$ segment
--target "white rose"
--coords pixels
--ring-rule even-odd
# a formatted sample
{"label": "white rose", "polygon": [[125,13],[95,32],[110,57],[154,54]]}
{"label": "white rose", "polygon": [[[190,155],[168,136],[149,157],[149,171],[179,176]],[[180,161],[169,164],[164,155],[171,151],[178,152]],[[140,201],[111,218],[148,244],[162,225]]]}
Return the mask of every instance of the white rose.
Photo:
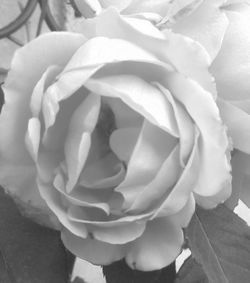
{"label": "white rose", "polygon": [[83,23],[82,27],[86,34],[63,32],[44,35],[26,45],[17,52],[12,63],[12,67],[4,87],[5,103],[0,118],[0,152],[1,156],[0,171],[0,180],[11,194],[25,204],[46,212],[46,204],[57,217],[62,227],[62,238],[67,248],[78,256],[94,263],[103,265],[124,258],[131,267],[142,270],[160,269],[172,262],[180,253],[184,239],[182,229],[188,225],[197,203],[206,208],[213,208],[230,196],[230,168],[228,160],[228,139],[215,102],[215,88],[208,70],[208,55],[202,47],[186,37],[169,32],[164,34],[159,31],[148,21],[122,17],[111,7],[90,23]]}

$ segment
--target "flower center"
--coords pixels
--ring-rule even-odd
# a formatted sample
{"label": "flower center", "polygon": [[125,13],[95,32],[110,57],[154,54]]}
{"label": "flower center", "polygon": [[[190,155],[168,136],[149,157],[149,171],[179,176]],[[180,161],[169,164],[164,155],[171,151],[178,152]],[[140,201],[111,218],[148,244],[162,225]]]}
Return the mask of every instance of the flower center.
{"label": "flower center", "polygon": [[111,151],[109,143],[110,137],[113,131],[117,128],[115,120],[115,116],[112,110],[108,104],[102,101],[99,117],[94,133],[95,136],[98,141],[99,145],[99,153],[101,157],[105,156],[107,154]]}

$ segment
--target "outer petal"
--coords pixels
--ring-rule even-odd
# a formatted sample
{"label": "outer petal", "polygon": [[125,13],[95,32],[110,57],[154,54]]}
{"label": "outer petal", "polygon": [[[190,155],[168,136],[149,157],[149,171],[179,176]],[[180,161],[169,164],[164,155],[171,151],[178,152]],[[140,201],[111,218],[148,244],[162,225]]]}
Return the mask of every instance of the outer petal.
{"label": "outer petal", "polygon": [[232,137],[233,141],[234,147],[240,150],[249,154],[250,154],[250,115],[239,108],[235,106],[231,103],[222,99],[218,99],[218,105],[220,110],[220,114],[229,131],[229,135]]}
{"label": "outer petal", "polygon": [[[221,120],[217,106],[211,94],[207,92],[203,89],[194,81],[177,74],[172,75],[174,76],[168,76],[167,80],[167,84],[173,96],[175,96],[186,108],[189,114],[193,119],[201,134],[199,145],[200,170],[198,182],[195,191],[203,196],[215,195],[219,193],[224,183],[230,179],[230,169],[229,162],[226,155],[229,145],[225,128]],[[228,194],[222,201],[229,196],[231,190],[228,190]]]}
{"label": "outer petal", "polygon": [[166,32],[166,39],[159,35],[159,31],[151,25],[151,34],[147,33],[149,22],[141,20],[140,25],[138,25],[139,20],[136,21],[132,19],[122,17],[113,9],[109,9],[101,14],[96,21],[96,35],[102,36],[106,36],[110,38],[121,38],[139,45],[156,56],[161,61],[170,64],[180,72],[195,79],[202,84],[203,87],[215,94],[215,88],[213,84],[211,76],[208,72],[207,68],[209,64],[210,60],[208,53],[201,45],[187,37],[172,33],[169,31]]}
{"label": "outer petal", "polygon": [[[29,104],[32,92],[35,85],[45,70],[51,65],[64,65],[85,40],[84,36],[70,33],[63,32],[61,33],[52,33],[44,35],[32,41],[17,51],[13,59],[11,69],[4,86],[5,98],[5,103],[2,110],[0,121],[0,131],[5,134],[0,136],[0,149],[1,155],[15,162],[19,160],[23,163],[27,158],[27,153],[25,148],[24,139],[28,121],[31,115]],[[6,150],[10,147],[10,151]]]}
{"label": "outer petal", "polygon": [[250,71],[250,7],[245,5],[244,9],[240,9],[239,11],[227,11],[227,15],[230,23],[223,41],[222,47],[211,67],[211,71],[215,78],[218,92],[218,95],[224,99],[229,100],[249,99],[250,79],[249,81]]}
{"label": "outer petal", "polygon": [[203,45],[209,53],[212,61],[218,53],[221,47],[222,41],[228,25],[228,21],[226,16],[224,12],[220,6],[226,1],[222,0],[203,0],[199,7],[195,10],[188,16],[177,19],[176,23],[171,25],[171,29],[175,32],[185,35],[197,41]]}
{"label": "outer petal", "polygon": [[139,238],[130,244],[126,257],[126,261],[130,267],[134,269],[138,269],[144,271],[148,271],[160,269],[170,264],[178,255],[181,251],[181,248],[184,240],[183,233],[179,226],[169,218],[165,217],[166,218],[161,218],[148,222],[147,227],[143,235]]}
{"label": "outer petal", "polygon": [[[5,83],[4,89],[5,95],[5,101],[0,118],[0,129],[1,133],[0,140],[0,152],[1,156],[0,171],[0,180],[2,185],[19,200],[23,203],[27,203],[41,212],[48,213],[47,207],[45,203],[41,198],[36,185],[36,171],[35,166],[31,157],[26,149],[25,136],[28,124],[28,120],[32,117],[30,109],[30,101],[33,89],[42,75],[50,65],[56,65],[65,64],[76,50],[85,40],[84,36],[68,33],[54,33],[44,35],[32,41],[17,51],[13,59],[11,69]],[[35,155],[39,142],[38,137],[34,137],[33,149]],[[33,124],[30,128],[30,138],[34,133],[34,129],[38,130],[37,126],[32,130]],[[36,212],[30,211],[30,215]],[[37,214],[35,218],[39,219]]]}
{"label": "outer petal", "polygon": [[125,255],[125,247],[122,245],[114,245],[103,242],[97,240],[86,238],[88,239],[83,239],[74,235],[65,229],[62,233],[61,237],[64,244],[71,252],[80,258],[84,259],[95,264],[102,265],[106,265],[110,264],[115,261],[122,259]]}

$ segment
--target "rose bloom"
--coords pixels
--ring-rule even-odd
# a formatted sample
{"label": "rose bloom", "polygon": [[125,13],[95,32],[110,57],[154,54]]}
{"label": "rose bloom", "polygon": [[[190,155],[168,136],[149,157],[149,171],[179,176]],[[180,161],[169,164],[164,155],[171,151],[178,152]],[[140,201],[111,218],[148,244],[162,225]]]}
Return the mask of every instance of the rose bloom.
{"label": "rose bloom", "polygon": [[165,23],[165,27],[161,26],[161,30],[170,29],[175,32],[189,37],[203,45],[210,54],[211,65],[210,70],[215,79],[218,95],[217,103],[223,120],[228,128],[228,132],[233,142],[234,151],[232,159],[232,179],[236,203],[237,204],[237,195],[241,194],[241,198],[250,208],[250,190],[249,186],[250,180],[250,89],[250,82],[249,78],[250,72],[250,1],[246,0],[231,0],[227,1],[221,0],[203,0],[201,4],[188,15],[181,16],[175,23]]}
{"label": "rose bloom", "polygon": [[50,211],[57,217],[65,246],[76,255],[95,264],[105,265],[124,258],[130,267],[148,271],[162,268],[172,262],[180,253],[184,239],[182,228],[187,226],[194,212],[196,203],[205,208],[212,208],[227,199],[231,193],[230,180],[230,165],[228,159],[228,138],[215,101],[216,96],[215,85],[208,71],[209,57],[204,48],[189,38],[170,32],[163,34],[147,20],[121,17],[115,9],[110,8],[90,22],[84,22],[82,28],[85,34],[65,32],[42,35],[19,50],[14,57],[10,71],[4,87],[5,101],[0,118],[0,145],[1,161],[0,180],[7,190],[26,210],[29,215],[44,222],[41,215],[49,215]]}

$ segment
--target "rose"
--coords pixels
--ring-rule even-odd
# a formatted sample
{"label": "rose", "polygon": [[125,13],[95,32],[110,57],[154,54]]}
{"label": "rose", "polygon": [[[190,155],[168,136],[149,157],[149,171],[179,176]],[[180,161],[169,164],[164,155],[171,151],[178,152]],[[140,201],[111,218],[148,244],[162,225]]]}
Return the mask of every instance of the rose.
{"label": "rose", "polygon": [[210,54],[211,60],[211,64],[210,71],[215,79],[218,95],[217,103],[223,120],[227,127],[233,142],[234,152],[232,159],[232,166],[233,184],[236,204],[238,200],[239,193],[241,193],[241,198],[250,208],[250,192],[249,188],[250,176],[250,121],[249,94],[250,86],[249,82],[250,64],[250,57],[249,53],[250,47],[250,10],[249,1],[240,0],[232,1],[219,1],[203,0],[202,4],[188,16],[178,19],[179,20],[169,26],[173,31],[190,37],[202,44]]}
{"label": "rose", "polygon": [[208,55],[200,45],[185,37],[169,32],[164,35],[149,22],[144,20],[123,18],[113,9],[109,9],[90,23],[82,23],[88,38],[81,34],[65,32],[46,34],[31,42],[17,52],[13,60],[11,69],[4,87],[5,103],[0,118],[1,135],[0,140],[1,163],[0,180],[14,197],[23,203],[47,213],[45,203],[57,217],[61,226],[62,238],[66,247],[78,256],[94,263],[103,265],[124,258],[131,267],[142,270],[160,269],[173,261],[180,252],[183,241],[182,228],[187,226],[195,209],[195,202],[206,208],[212,208],[230,196],[230,168],[228,160],[228,139],[215,102],[215,89],[208,68]]}

